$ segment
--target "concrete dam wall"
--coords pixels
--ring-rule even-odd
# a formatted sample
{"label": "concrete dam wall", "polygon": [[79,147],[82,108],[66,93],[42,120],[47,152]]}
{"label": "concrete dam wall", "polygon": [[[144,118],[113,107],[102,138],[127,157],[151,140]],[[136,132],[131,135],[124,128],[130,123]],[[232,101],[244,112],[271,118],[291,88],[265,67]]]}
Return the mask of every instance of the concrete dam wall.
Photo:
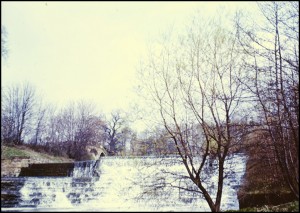
{"label": "concrete dam wall", "polygon": [[100,160],[94,161],[95,160],[90,160],[88,161],[81,161],[69,163],[47,163],[31,164],[30,163],[28,167],[25,167],[21,168],[21,173],[20,171],[19,177],[76,177],[85,176],[83,175],[90,177],[94,176],[98,176],[97,172],[98,170]]}
{"label": "concrete dam wall", "polygon": [[21,173],[20,171],[19,177],[32,176],[38,177],[45,176],[70,176],[74,168],[74,163],[41,163],[39,164],[30,164],[28,165],[30,166],[21,168]]}

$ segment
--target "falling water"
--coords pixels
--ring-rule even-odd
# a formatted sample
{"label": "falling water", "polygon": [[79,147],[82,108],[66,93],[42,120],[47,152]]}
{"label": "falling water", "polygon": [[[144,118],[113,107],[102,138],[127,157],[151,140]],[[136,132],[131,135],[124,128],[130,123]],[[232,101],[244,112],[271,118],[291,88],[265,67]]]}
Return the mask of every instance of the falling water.
{"label": "falling water", "polygon": [[92,160],[88,161],[79,161],[75,162],[75,163],[72,175],[70,175],[74,178],[81,178],[88,177],[99,176],[98,172],[99,170],[99,168],[100,160],[94,161],[95,160]]}
{"label": "falling water", "polygon": [[[14,179],[16,182],[21,181],[23,185],[18,189],[19,197],[18,203],[12,206],[1,206],[3,210],[20,211],[25,210],[62,211],[210,211],[206,202],[192,182],[187,178],[187,173],[179,158],[175,156],[162,158],[154,157],[136,157],[132,158],[116,157],[105,157],[98,161],[83,161],[75,163],[72,177],[27,177]],[[244,155],[236,154],[226,160],[225,171],[226,177],[224,181],[224,185],[221,209],[239,209],[237,194],[237,190],[241,183],[245,170],[246,159]],[[206,166],[206,173],[203,177],[209,192],[215,197],[217,185],[216,163],[212,162]],[[190,191],[182,190],[187,187]]]}

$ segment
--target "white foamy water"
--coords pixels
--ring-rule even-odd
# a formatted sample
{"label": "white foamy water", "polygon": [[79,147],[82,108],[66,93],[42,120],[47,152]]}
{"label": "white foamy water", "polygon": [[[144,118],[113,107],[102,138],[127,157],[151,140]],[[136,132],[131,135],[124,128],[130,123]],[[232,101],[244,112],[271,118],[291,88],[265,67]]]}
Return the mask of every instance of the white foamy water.
{"label": "white foamy water", "polygon": [[[32,177],[28,177],[20,191],[21,195],[21,201],[15,210],[20,211],[24,210],[45,211],[210,211],[208,205],[192,182],[186,177],[187,173],[183,165],[178,157],[168,157],[164,158],[150,157],[124,158],[120,157],[104,157],[98,165],[91,162],[77,163],[73,173],[73,177],[46,177],[42,178]],[[246,157],[237,153],[234,157],[228,158],[225,168],[226,177],[224,183],[221,210],[233,209],[239,209],[237,194],[237,190],[240,184],[245,171]],[[203,177],[206,181],[206,186],[213,197],[215,197],[218,179],[217,178],[216,164],[213,162],[211,166],[207,166],[206,173]],[[92,168],[98,168],[100,172],[99,177],[91,177],[92,172]],[[191,192],[180,189],[180,187],[192,189],[196,191]]]}

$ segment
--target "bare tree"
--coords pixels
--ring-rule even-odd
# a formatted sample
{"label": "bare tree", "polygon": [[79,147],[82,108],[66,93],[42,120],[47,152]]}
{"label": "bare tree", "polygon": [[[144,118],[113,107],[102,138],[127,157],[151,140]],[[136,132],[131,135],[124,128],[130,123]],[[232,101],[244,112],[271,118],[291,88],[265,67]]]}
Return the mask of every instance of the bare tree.
{"label": "bare tree", "polygon": [[[238,17],[237,22],[240,44],[248,55],[247,62],[247,68],[249,76],[243,81],[250,91],[256,98],[256,108],[261,116],[261,129],[265,129],[268,134],[264,145],[270,144],[269,148],[270,156],[274,156],[271,160],[280,168],[280,172],[283,176],[286,184],[294,195],[299,199],[299,2],[269,2],[258,4],[262,15],[260,21],[255,23],[254,27],[250,27],[249,20]],[[271,145],[268,141],[272,141]]]}
{"label": "bare tree", "polygon": [[42,143],[43,139],[43,135],[45,134],[46,122],[45,118],[46,120],[47,109],[44,105],[43,107],[42,101],[40,99],[39,104],[38,109],[37,109],[35,117],[34,132],[33,137],[31,143],[34,147],[35,146],[39,144]]}
{"label": "bare tree", "polygon": [[[243,75],[243,60],[235,35],[229,32],[216,21],[205,22],[200,23],[194,22],[186,35],[174,40],[169,36],[150,54],[149,63],[145,65],[141,71],[144,78],[144,83],[148,88],[155,104],[150,106],[157,106],[164,126],[174,143],[190,178],[207,202],[213,212],[220,211],[225,174],[224,173],[224,165],[226,160],[236,146],[240,145],[242,140],[240,132],[245,128],[239,122],[246,117],[248,113],[242,113],[244,96],[243,89],[238,77]],[[218,180],[216,194],[207,188],[204,176],[206,166],[211,158],[217,162]]]}
{"label": "bare tree", "polygon": [[65,136],[64,140],[67,141],[74,141],[75,139],[76,130],[77,124],[76,105],[74,102],[71,102],[63,111],[61,115],[61,118],[64,124]]}
{"label": "bare tree", "polygon": [[89,158],[86,148],[87,145],[93,145],[102,144],[104,140],[104,133],[102,130],[103,121],[101,116],[96,116],[95,110],[95,106],[89,102],[80,101],[76,103],[72,102],[62,109],[56,113],[54,109],[50,110],[51,115],[48,119],[48,125],[45,138],[47,146],[48,151],[58,155],[65,155],[71,158],[78,160],[85,160]]}
{"label": "bare tree", "polygon": [[109,149],[110,153],[113,155],[117,154],[123,147],[122,146],[120,138],[122,133],[122,128],[123,130],[125,122],[124,120],[121,116],[121,112],[122,111],[118,110],[111,113],[111,117],[107,120],[105,125],[103,127],[107,136]]}
{"label": "bare tree", "polygon": [[5,27],[6,26],[1,25],[1,57],[6,58],[8,54],[7,41],[7,31]]}
{"label": "bare tree", "polygon": [[3,123],[1,123],[3,133],[2,135],[2,139],[4,142],[11,143],[18,145],[23,144],[24,140],[24,136],[31,131],[31,127],[32,115],[35,103],[35,89],[30,84],[26,83],[21,86],[19,85],[15,85],[5,88],[7,89],[3,92],[2,113],[2,119]]}
{"label": "bare tree", "polygon": [[86,147],[88,145],[94,145],[97,143],[99,143],[102,138],[100,138],[96,137],[100,135],[97,134],[97,132],[101,127],[99,121],[101,120],[96,116],[95,115],[95,106],[91,103],[81,101],[81,102],[78,103],[77,108],[77,126],[75,135],[75,139],[74,143],[75,147],[75,159],[80,160],[87,158]]}

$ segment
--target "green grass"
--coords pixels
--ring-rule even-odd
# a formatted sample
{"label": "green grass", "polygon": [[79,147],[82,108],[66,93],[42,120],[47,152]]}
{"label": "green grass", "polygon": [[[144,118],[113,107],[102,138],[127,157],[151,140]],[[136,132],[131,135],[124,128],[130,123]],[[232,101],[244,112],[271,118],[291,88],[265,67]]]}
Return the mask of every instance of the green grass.
{"label": "green grass", "polygon": [[29,158],[33,161],[31,162],[38,161],[57,162],[72,162],[73,160],[68,158],[62,157],[53,156],[46,153],[42,152],[35,151],[30,148],[26,146],[7,146],[3,145],[2,147],[1,156],[2,159],[10,159],[14,157],[31,157]]}
{"label": "green grass", "polygon": [[4,146],[2,147],[1,158],[7,159],[15,157],[30,157],[30,155],[25,151],[19,148],[13,147]]}

